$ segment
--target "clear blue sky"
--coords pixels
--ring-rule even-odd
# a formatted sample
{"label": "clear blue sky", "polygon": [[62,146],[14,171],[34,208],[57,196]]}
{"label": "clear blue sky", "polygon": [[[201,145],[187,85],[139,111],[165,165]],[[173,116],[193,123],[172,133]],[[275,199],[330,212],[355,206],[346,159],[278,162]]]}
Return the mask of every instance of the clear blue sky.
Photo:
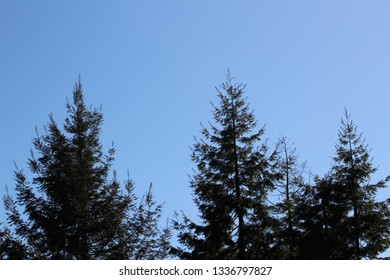
{"label": "clear blue sky", "polygon": [[[375,165],[380,165],[375,179],[385,178],[390,172],[390,109],[390,1],[331,0],[283,1],[156,1],[39,1],[0,0],[0,142],[0,195],[4,194],[6,185],[13,189],[13,161],[26,170],[32,139],[35,135],[35,126],[42,133],[50,112],[60,124],[64,120],[66,97],[71,98],[73,86],[80,73],[88,105],[102,106],[105,117],[102,140],[107,149],[113,140],[117,149],[115,168],[120,179],[125,179],[128,169],[140,194],[147,190],[149,183],[153,183],[157,201],[165,201],[165,216],[172,216],[173,211],[183,209],[190,217],[196,215],[190,192],[187,174],[193,173],[189,147],[194,143],[193,136],[199,136],[200,124],[211,120],[211,101],[216,101],[215,87],[224,81],[226,71],[229,67],[237,81],[247,83],[247,95],[260,125],[267,124],[266,136],[271,146],[282,133],[295,143],[301,160],[306,160],[313,173],[322,175],[329,169],[343,110],[346,106],[371,147]],[[4,212],[0,210],[0,222],[5,220]],[[389,189],[381,197],[389,197]]]}

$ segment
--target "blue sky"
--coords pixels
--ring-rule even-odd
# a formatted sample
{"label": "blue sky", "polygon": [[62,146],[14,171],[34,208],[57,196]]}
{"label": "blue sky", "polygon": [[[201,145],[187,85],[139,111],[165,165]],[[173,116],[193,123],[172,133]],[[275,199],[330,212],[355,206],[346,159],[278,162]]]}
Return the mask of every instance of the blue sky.
{"label": "blue sky", "polygon": [[[102,107],[105,118],[102,140],[106,150],[114,140],[117,153],[114,166],[120,179],[125,179],[128,169],[140,195],[152,182],[157,200],[165,203],[165,216],[172,216],[173,211],[181,209],[190,216],[196,215],[190,192],[187,174],[193,174],[189,148],[194,142],[193,136],[200,136],[200,122],[207,123],[211,118],[211,101],[217,101],[215,87],[224,81],[228,67],[237,80],[247,84],[246,94],[260,126],[266,124],[270,147],[282,133],[295,143],[301,160],[306,161],[314,174],[322,175],[329,169],[344,107],[348,109],[372,149],[374,164],[380,166],[374,179],[384,179],[390,172],[390,130],[388,126],[390,122],[390,31],[390,1],[331,1],[302,0],[292,1],[140,1],[36,1],[0,0],[0,132],[0,195],[4,194],[6,185],[13,189],[13,161],[25,170],[36,126],[43,134],[43,125],[47,123],[50,112],[61,125],[65,116],[66,97],[71,98],[73,86],[80,73],[87,103]],[[380,198],[389,197],[389,189],[380,194]],[[4,213],[0,210],[0,221],[5,221]]]}

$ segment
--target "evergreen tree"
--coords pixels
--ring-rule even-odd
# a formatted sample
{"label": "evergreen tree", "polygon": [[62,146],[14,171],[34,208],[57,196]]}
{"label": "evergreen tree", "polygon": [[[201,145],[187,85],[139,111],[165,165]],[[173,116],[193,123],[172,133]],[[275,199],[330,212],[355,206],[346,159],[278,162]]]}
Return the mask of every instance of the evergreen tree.
{"label": "evergreen tree", "polygon": [[331,171],[331,175],[335,183],[341,187],[347,199],[348,211],[348,217],[344,224],[343,233],[349,235],[346,237],[346,253],[345,258],[351,259],[374,258],[390,246],[390,213],[388,204],[384,201],[379,203],[376,199],[376,194],[379,189],[386,187],[384,180],[375,183],[371,183],[371,176],[376,172],[377,168],[373,167],[371,158],[369,152],[368,146],[357,131],[357,127],[352,121],[347,111],[345,109],[345,115],[338,133],[338,142],[336,146],[336,154],[334,158],[334,164]]}
{"label": "evergreen tree", "polygon": [[283,178],[277,185],[277,189],[279,193],[280,202],[275,205],[275,209],[279,223],[279,229],[277,234],[278,246],[280,253],[280,258],[285,259],[292,259],[297,258],[297,247],[300,234],[297,213],[297,206],[302,195],[302,191],[305,187],[303,176],[307,163],[299,164],[296,149],[286,137],[281,137],[278,142],[277,147],[279,151],[279,157],[281,172],[283,174]]}
{"label": "evergreen tree", "polygon": [[[12,237],[9,230],[5,228],[3,229],[0,228],[0,260],[5,259],[13,260],[16,259],[23,259],[25,250],[23,247],[23,245]],[[1,227],[1,222],[0,225]]]}
{"label": "evergreen tree", "polygon": [[276,152],[267,157],[267,147],[265,143],[258,145],[264,132],[264,128],[257,130],[254,114],[250,110],[244,94],[245,85],[233,83],[229,72],[226,81],[221,86],[221,90],[217,89],[220,102],[219,107],[213,105],[213,113],[215,125],[210,124],[211,129],[203,128],[201,132],[204,138],[195,143],[192,150],[192,159],[198,170],[192,177],[190,182],[194,195],[194,201],[200,212],[201,224],[193,223],[186,215],[183,222],[175,221],[174,226],[179,233],[179,239],[183,247],[177,251],[180,257],[186,259],[232,259],[271,258],[275,221],[271,216],[268,210],[267,193],[275,187],[275,181],[281,175],[275,173],[277,163],[276,158]]}
{"label": "evergreen tree", "polygon": [[299,238],[296,244],[296,258],[301,259],[345,259],[345,250],[344,225],[348,212],[348,208],[346,202],[346,196],[341,187],[328,176],[324,178],[315,177],[315,185],[307,185],[298,192],[293,215],[298,222],[297,226],[299,234]]}
{"label": "evergreen tree", "polygon": [[302,192],[299,200],[296,214],[300,222],[299,228],[302,233],[302,237],[298,243],[298,258],[307,259],[348,259],[377,258],[378,254],[389,248],[390,220],[389,202],[380,202],[376,201],[377,190],[385,187],[385,181],[380,181],[376,183],[371,183],[371,176],[377,171],[372,165],[368,147],[362,138],[362,134],[357,133],[357,127],[350,119],[349,114],[345,110],[345,116],[341,123],[338,142],[336,146],[336,155],[330,172],[323,179],[317,178],[314,186],[307,186],[306,190]]}
{"label": "evergreen tree", "polygon": [[[140,204],[133,204],[130,208],[128,216],[129,217],[127,226],[129,234],[128,244],[131,248],[128,252],[128,259],[149,260],[161,260],[167,258],[170,254],[171,245],[169,241],[171,237],[171,230],[169,226],[161,228],[159,224],[162,213],[163,204],[156,205],[152,191],[152,184],[150,188],[142,198]],[[132,194],[133,182],[128,180],[127,188]],[[134,201],[138,200],[134,195]]]}
{"label": "evergreen tree", "polygon": [[[111,147],[106,155],[99,140],[103,116],[100,109],[88,109],[85,104],[80,80],[74,87],[72,104],[67,103],[67,115],[62,132],[51,115],[44,135],[33,139],[34,149],[40,155],[36,158],[33,152],[29,160],[29,167],[34,176],[32,183],[28,182],[23,171],[19,169],[15,170],[16,186],[16,200],[7,194],[4,200],[9,222],[24,250],[23,258],[32,259],[126,259],[134,255],[134,243],[128,243],[133,239],[139,239],[129,226],[138,199],[132,194],[133,188],[129,187],[130,181],[126,182],[127,193],[123,191],[114,173],[113,180],[108,178],[114,158],[115,149]],[[149,224],[157,223],[161,210],[161,205],[154,209],[144,207],[151,207],[155,204],[150,190],[147,199],[139,205],[140,218],[148,214]],[[169,236],[157,233],[152,226],[146,227],[147,222],[134,225],[139,228],[136,234],[158,239],[164,237],[167,244]],[[144,250],[156,250],[154,243],[154,248]],[[145,254],[144,259],[151,255]]]}
{"label": "evergreen tree", "polygon": [[[34,259],[89,259],[124,258],[125,254],[122,243],[124,232],[122,224],[128,203],[127,197],[121,195],[119,184],[115,179],[111,181],[107,179],[115,151],[112,147],[107,155],[103,155],[102,146],[99,141],[103,116],[99,109],[88,110],[84,102],[80,80],[74,87],[73,98],[73,104],[67,103],[67,114],[63,133],[58,127],[51,115],[46,134],[33,139],[34,148],[39,154],[38,158],[32,153],[29,163],[30,170],[35,174],[32,184],[28,182],[22,170],[17,169],[15,173],[17,198],[15,202],[9,195],[5,200],[5,205],[11,225],[15,227],[16,234],[23,239],[28,250],[29,256]],[[19,213],[18,206],[23,207],[27,220]]]}

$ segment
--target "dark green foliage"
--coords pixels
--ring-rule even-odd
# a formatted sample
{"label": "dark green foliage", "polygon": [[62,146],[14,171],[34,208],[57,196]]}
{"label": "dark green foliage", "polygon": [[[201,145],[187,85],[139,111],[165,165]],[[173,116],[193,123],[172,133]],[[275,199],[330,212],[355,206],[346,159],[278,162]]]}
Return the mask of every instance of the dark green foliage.
{"label": "dark green foliage", "polygon": [[[164,239],[164,246],[168,245],[169,235],[165,232],[161,235],[156,229],[161,213],[161,205],[155,208],[151,189],[147,194],[145,200],[141,202],[135,214],[136,197],[132,194],[133,188],[128,187],[131,182],[127,182],[127,193],[122,190],[115,174],[112,180],[108,179],[114,157],[115,149],[111,147],[105,155],[99,140],[103,116],[100,110],[87,108],[84,102],[80,80],[74,87],[73,104],[67,103],[67,115],[63,131],[59,129],[51,115],[44,135],[33,139],[34,148],[38,155],[37,159],[32,151],[29,166],[34,176],[32,182],[28,182],[23,171],[19,169],[15,170],[16,188],[16,201],[8,194],[4,199],[8,220],[25,252],[23,258],[34,259],[126,259],[130,257],[139,258],[159,258],[165,256],[156,250],[157,243],[150,241],[154,238]],[[131,246],[145,247],[143,252]],[[21,207],[23,213],[18,212]],[[131,239],[137,243],[130,243]],[[136,223],[130,225],[129,221]]]}
{"label": "dark green foliage", "polygon": [[254,114],[250,111],[244,95],[245,86],[238,84],[232,84],[232,79],[228,73],[227,80],[221,85],[222,91],[217,89],[220,102],[219,106],[213,106],[213,112],[215,125],[210,124],[210,129],[202,128],[203,139],[197,141],[192,150],[192,159],[198,169],[191,179],[191,185],[194,195],[194,201],[200,212],[201,224],[196,224],[184,216],[184,222],[175,221],[174,226],[179,233],[179,240],[184,247],[177,251],[180,257],[186,259],[227,259],[272,258],[274,241],[273,234],[276,221],[272,218],[268,210],[267,195],[270,190],[274,189],[279,174],[275,174],[276,162],[276,152],[267,157],[267,147],[265,143],[259,143],[264,132],[264,128],[257,130]]}
{"label": "dark green foliage", "polygon": [[[200,212],[201,223],[192,222],[185,214],[181,223],[178,218],[174,223],[182,247],[173,250],[179,257],[185,259],[264,259],[268,258],[287,259],[375,259],[382,252],[389,248],[390,214],[388,201],[378,202],[376,198],[377,189],[385,187],[385,180],[372,185],[371,176],[377,170],[372,165],[367,146],[346,112],[341,125],[334,163],[329,173],[322,178],[316,176],[313,185],[304,182],[302,175],[305,166],[298,164],[295,149],[289,146],[285,137],[278,142],[278,149],[267,158],[267,146],[263,143],[256,149],[256,145],[260,140],[265,129],[261,129],[256,133],[251,133],[256,126],[253,113],[249,112],[243,93],[244,87],[240,85],[233,85],[229,75],[226,83],[222,84],[223,93],[219,90],[220,105],[213,110],[215,125],[210,124],[211,129],[202,128],[203,139],[194,144],[192,158],[198,169],[191,181],[195,203]],[[276,187],[279,192],[279,202],[275,204],[267,203],[271,193]]]}
{"label": "dark green foliage", "polygon": [[[170,254],[171,245],[169,241],[171,237],[171,231],[169,227],[161,228],[159,227],[159,223],[162,213],[163,204],[156,205],[152,191],[152,185],[142,198],[139,204],[132,204],[129,210],[130,210],[128,214],[127,229],[129,233],[129,238],[127,242],[129,247],[127,259],[150,260],[161,260],[167,258]],[[126,187],[132,194],[133,183],[128,180]],[[138,199],[133,195],[134,201]]]}
{"label": "dark green foliage", "polygon": [[314,182],[306,183],[303,178],[304,164],[299,164],[296,151],[285,137],[280,138],[275,150],[270,152],[263,138],[265,127],[259,129],[253,113],[244,95],[245,85],[234,84],[229,72],[226,81],[217,89],[219,101],[218,107],[213,104],[213,123],[201,130],[202,138],[194,141],[191,158],[196,167],[190,181],[195,204],[199,211],[198,221],[194,221],[183,213],[173,221],[173,227],[177,232],[180,245],[173,249],[170,244],[171,227],[159,227],[163,205],[156,203],[151,187],[140,200],[134,193],[134,182],[128,178],[122,187],[112,168],[115,151],[112,147],[105,154],[99,139],[103,120],[102,110],[86,108],[80,81],[74,86],[73,103],[67,102],[67,117],[61,130],[50,114],[44,135],[33,138],[33,148],[28,163],[33,179],[29,182],[24,171],[15,167],[15,199],[8,193],[3,197],[8,223],[7,227],[0,228],[0,259],[127,259],[158,260],[173,256],[185,259],[374,259],[390,247],[390,197],[385,201],[378,201],[376,196],[379,189],[384,188],[390,177],[376,183],[370,182],[377,169],[373,166],[369,148],[346,111],[342,120],[332,167],[324,177],[315,176]]}
{"label": "dark green foliage", "polygon": [[278,141],[277,146],[279,153],[279,159],[281,171],[283,178],[277,185],[277,190],[279,193],[279,202],[274,206],[274,211],[279,222],[279,228],[276,237],[278,241],[279,258],[284,259],[294,259],[298,257],[297,254],[299,240],[302,238],[299,226],[298,207],[301,203],[302,194],[306,186],[304,182],[303,175],[306,167],[305,163],[299,165],[296,149],[286,137],[281,137]]}
{"label": "dark green foliage", "polygon": [[4,259],[13,260],[21,259],[25,258],[25,249],[21,242],[20,242],[11,236],[10,231],[7,229],[0,229],[0,260]]}
{"label": "dark green foliage", "polygon": [[[115,150],[111,148],[107,155],[103,154],[99,138],[103,117],[102,113],[97,110],[88,110],[84,103],[80,81],[75,87],[73,94],[73,104],[67,103],[68,116],[65,121],[64,132],[59,129],[51,115],[45,136],[37,136],[33,141],[34,148],[40,156],[36,159],[33,153],[29,161],[29,168],[35,175],[31,184],[20,169],[15,171],[17,198],[15,202],[9,195],[5,200],[8,218],[16,233],[25,242],[29,255],[34,259],[121,259],[125,257],[124,247],[119,245],[125,234],[122,224],[124,219],[128,203],[127,197],[120,194],[120,186],[116,180],[109,181],[107,177],[112,163]],[[29,219],[25,221],[16,206],[24,207],[24,215]]]}
{"label": "dark green foliage", "polygon": [[296,214],[300,222],[299,230],[303,233],[298,245],[298,258],[305,259],[361,259],[365,258],[372,259],[377,258],[379,254],[389,248],[390,214],[388,203],[376,201],[376,193],[379,188],[385,187],[385,180],[374,184],[371,183],[371,176],[377,171],[372,165],[368,147],[357,132],[357,128],[350,119],[349,115],[345,111],[345,117],[342,122],[339,132],[339,140],[336,146],[336,155],[330,172],[323,179],[317,178],[314,186],[307,186],[306,190],[302,192],[300,198],[297,202]]}
{"label": "dark green foliage", "polygon": [[351,259],[374,258],[389,247],[390,243],[390,212],[387,202],[376,202],[376,194],[379,189],[386,187],[384,180],[374,183],[371,182],[371,176],[378,170],[372,166],[372,162],[369,152],[368,146],[362,138],[361,134],[357,133],[357,127],[350,119],[349,114],[345,110],[345,116],[340,127],[338,143],[336,146],[336,155],[334,158],[334,164],[331,171],[331,175],[335,183],[342,188],[345,196],[348,209],[348,215],[345,222],[344,232],[349,234],[346,237],[345,251],[348,252],[345,258]]}
{"label": "dark green foliage", "polygon": [[344,234],[343,222],[345,221],[348,210],[347,210],[345,194],[340,186],[336,184],[329,178],[321,179],[317,177],[313,186],[307,185],[299,192],[295,201],[296,205],[294,215],[298,222],[297,227],[299,231],[300,235],[296,245],[296,258],[301,259],[344,259],[343,253],[345,249],[344,247],[345,241],[343,236]]}

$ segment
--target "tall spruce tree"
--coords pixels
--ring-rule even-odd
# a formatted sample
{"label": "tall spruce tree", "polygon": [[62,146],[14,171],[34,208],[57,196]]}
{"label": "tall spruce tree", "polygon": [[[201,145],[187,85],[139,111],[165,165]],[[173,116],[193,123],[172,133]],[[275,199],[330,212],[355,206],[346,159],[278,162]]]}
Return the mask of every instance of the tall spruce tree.
{"label": "tall spruce tree", "polygon": [[[15,170],[17,201],[9,196],[5,198],[5,205],[11,225],[15,227],[16,234],[23,239],[28,250],[29,259],[89,259],[124,258],[125,254],[123,245],[124,229],[122,225],[128,203],[128,197],[121,195],[119,183],[115,180],[108,180],[108,173],[112,163],[115,150],[111,148],[107,155],[103,153],[99,139],[103,117],[100,109],[89,110],[84,103],[81,81],[74,86],[73,97],[73,103],[67,103],[67,114],[63,133],[59,128],[51,114],[45,135],[34,138],[33,144],[40,157],[36,158],[33,152],[29,161],[30,170],[35,174],[32,183],[28,182],[22,170]],[[23,216],[19,212],[18,207],[24,207]]]}
{"label": "tall spruce tree", "polygon": [[376,200],[377,191],[382,188],[386,187],[384,179],[376,183],[371,183],[371,177],[377,170],[372,164],[372,159],[370,156],[368,146],[362,138],[362,134],[357,132],[357,127],[352,121],[346,109],[345,114],[342,120],[338,135],[338,142],[336,145],[336,154],[333,159],[334,163],[331,172],[332,179],[336,185],[342,188],[348,207],[348,216],[345,221],[343,230],[340,234],[344,233],[346,242],[344,246],[345,250],[345,258],[352,259],[375,258],[390,246],[390,215],[389,206],[386,201],[380,202]]}
{"label": "tall spruce tree", "polygon": [[[24,251],[23,258],[30,259],[125,259],[135,257],[135,247],[140,235],[163,239],[165,247],[169,236],[157,233],[153,227],[157,227],[161,206],[156,209],[149,209],[155,203],[149,190],[146,200],[137,206],[137,199],[133,193],[133,184],[129,179],[125,185],[127,192],[121,188],[115,174],[112,179],[108,179],[114,158],[115,148],[110,148],[107,154],[103,154],[103,149],[99,139],[104,116],[99,109],[88,109],[85,103],[80,79],[73,90],[73,103],[67,103],[67,117],[62,131],[51,116],[43,136],[38,135],[33,140],[33,145],[38,157],[32,152],[29,162],[29,167],[34,176],[32,182],[28,182],[23,171],[19,169],[15,170],[16,186],[16,200],[8,194],[4,199],[8,220]],[[140,207],[137,216],[142,217],[135,225],[132,221],[137,207]],[[150,255],[138,253],[136,258],[146,258]],[[157,249],[146,248],[144,252]],[[137,232],[131,227],[138,227]],[[142,210],[148,206],[148,210]]]}
{"label": "tall spruce tree", "polygon": [[273,235],[275,220],[271,217],[267,200],[268,192],[275,188],[275,182],[280,176],[276,171],[276,152],[267,156],[267,145],[260,142],[265,128],[258,129],[253,112],[251,111],[244,95],[245,86],[241,84],[233,84],[233,79],[228,72],[226,82],[222,83],[221,90],[217,88],[218,96],[220,101],[219,106],[213,105],[213,113],[215,124],[210,124],[210,129],[203,127],[202,131],[203,139],[197,140],[192,150],[192,159],[198,170],[192,177],[190,181],[194,196],[194,201],[200,212],[201,223],[197,224],[184,215],[184,222],[175,221],[174,226],[179,233],[179,240],[183,246],[178,252],[180,257],[186,259],[235,259],[272,258]]}
{"label": "tall spruce tree", "polygon": [[385,187],[385,179],[376,183],[371,183],[371,178],[377,169],[372,166],[372,160],[370,156],[368,146],[362,138],[362,134],[357,132],[357,127],[351,120],[346,110],[338,134],[338,142],[336,146],[336,154],[333,159],[334,163],[329,173],[322,178],[317,177],[314,185],[305,187],[298,197],[295,215],[299,223],[298,229],[302,234],[297,243],[297,257],[301,259],[361,259],[366,258],[370,259],[377,258],[379,254],[389,248],[390,220],[389,204],[385,201],[377,201],[376,194],[379,189]]}

